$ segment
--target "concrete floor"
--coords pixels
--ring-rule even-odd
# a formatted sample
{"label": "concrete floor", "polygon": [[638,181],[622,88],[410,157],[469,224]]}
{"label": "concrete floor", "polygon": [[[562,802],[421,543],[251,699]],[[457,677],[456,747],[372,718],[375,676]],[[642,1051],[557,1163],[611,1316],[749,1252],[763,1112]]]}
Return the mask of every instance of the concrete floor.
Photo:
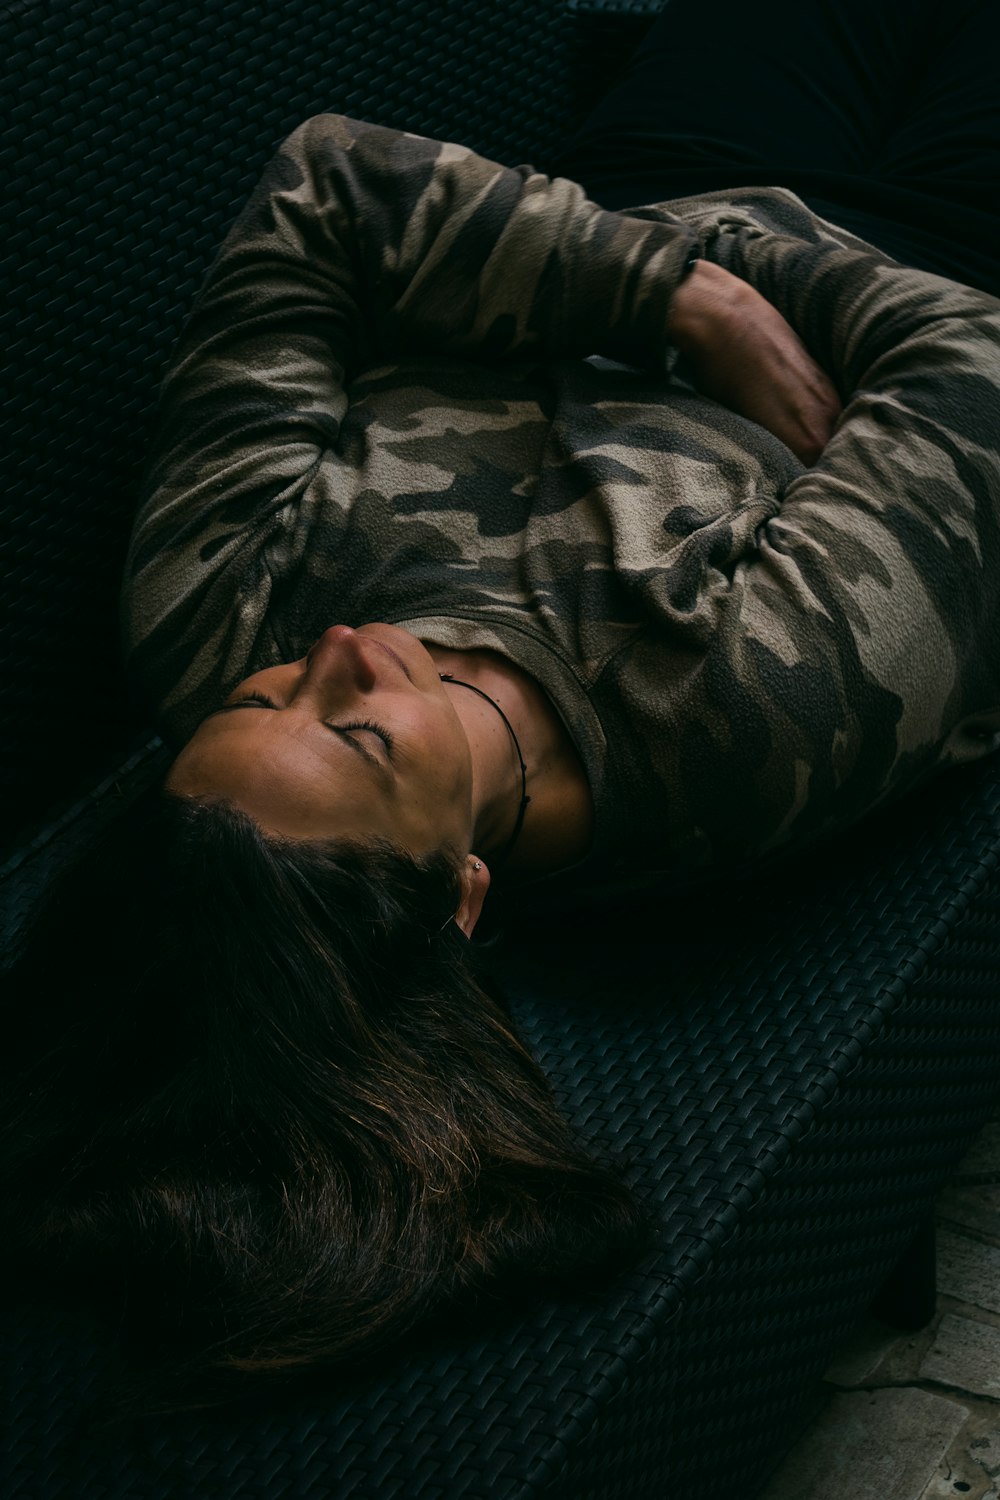
{"label": "concrete floor", "polygon": [[1000,1112],[963,1161],[956,1178],[938,1201],[938,1310],[932,1325],[915,1335],[895,1333],[871,1318],[862,1326],[829,1366],[815,1395],[815,1416],[761,1495],[760,1500],[962,1500],[1000,1500]]}

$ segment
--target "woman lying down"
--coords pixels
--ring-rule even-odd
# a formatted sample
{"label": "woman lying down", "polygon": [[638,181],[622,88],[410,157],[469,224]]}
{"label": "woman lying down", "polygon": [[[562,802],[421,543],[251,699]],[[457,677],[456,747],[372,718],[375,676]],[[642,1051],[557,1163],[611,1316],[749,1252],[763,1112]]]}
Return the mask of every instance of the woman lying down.
{"label": "woman lying down", "polygon": [[598,1285],[646,1244],[647,1215],[613,1171],[573,1139],[487,975],[475,931],[493,882],[540,908],[622,888],[681,888],[796,853],[947,767],[991,753],[999,730],[1000,304],[988,292],[905,264],[817,216],[783,187],[718,191],[628,213],[598,207],[572,179],[498,165],[466,149],[329,113],[307,120],[281,146],[213,265],[168,370],[123,585],[123,631],[130,675],[175,755],[167,775],[39,919],[6,983],[19,1031],[9,1062],[4,1234],[11,1252],[46,1274],[127,1287],[136,1346],[153,1352],[115,1397],[116,1414],[208,1405],[311,1368],[356,1374],[443,1308],[504,1306],[528,1291]]}

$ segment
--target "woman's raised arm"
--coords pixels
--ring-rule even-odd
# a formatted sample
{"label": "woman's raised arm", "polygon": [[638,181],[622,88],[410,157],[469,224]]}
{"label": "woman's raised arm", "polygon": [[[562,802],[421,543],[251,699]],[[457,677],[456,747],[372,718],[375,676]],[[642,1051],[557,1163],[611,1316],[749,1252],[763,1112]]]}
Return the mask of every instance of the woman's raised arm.
{"label": "woman's raised arm", "polygon": [[411,352],[443,352],[469,359],[568,358],[595,353],[663,370],[670,301],[698,235],[683,225],[646,222],[599,209],[574,182],[495,163],[461,147],[330,114],[310,118],[284,142],[231,230],[194,305],[163,384],[154,439],[126,565],[122,627],[130,674],[160,707],[165,732],[197,720],[240,675],[274,660],[266,615],[275,577],[307,546],[310,514],[344,505],[343,462],[336,449],[353,376]]}

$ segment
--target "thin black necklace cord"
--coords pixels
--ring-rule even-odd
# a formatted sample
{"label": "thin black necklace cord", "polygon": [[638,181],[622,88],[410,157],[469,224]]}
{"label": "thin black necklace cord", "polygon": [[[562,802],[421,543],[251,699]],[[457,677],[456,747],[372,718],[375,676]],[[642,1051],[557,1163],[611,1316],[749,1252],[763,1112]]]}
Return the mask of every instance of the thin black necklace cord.
{"label": "thin black necklace cord", "polygon": [[482,690],[472,684],[455,678],[450,674],[438,674],[440,680],[464,687],[477,694],[491,704],[503,720],[515,747],[521,772],[522,794],[514,829],[507,843],[497,858],[491,862],[495,868],[503,864],[509,856],[522,830],[527,807],[531,799],[526,792],[526,778],[527,770],[516,734],[508,718],[498,703]]}

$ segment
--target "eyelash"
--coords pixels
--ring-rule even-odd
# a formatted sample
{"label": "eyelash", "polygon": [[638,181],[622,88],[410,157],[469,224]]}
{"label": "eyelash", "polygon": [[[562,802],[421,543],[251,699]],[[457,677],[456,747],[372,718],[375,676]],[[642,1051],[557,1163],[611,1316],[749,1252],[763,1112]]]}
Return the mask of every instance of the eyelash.
{"label": "eyelash", "polygon": [[394,740],[390,733],[372,720],[364,720],[344,725],[330,725],[341,732],[357,730],[366,730],[374,734],[382,740],[385,746],[388,756],[392,759],[394,747]]}
{"label": "eyelash", "polygon": [[[363,720],[344,725],[331,724],[328,726],[340,732],[347,732],[357,730],[366,730],[374,734],[382,740],[389,758],[393,757],[395,741],[390,733],[375,722],[370,720]],[[238,701],[259,703],[266,707],[274,707],[272,701],[262,693],[251,691]]]}

